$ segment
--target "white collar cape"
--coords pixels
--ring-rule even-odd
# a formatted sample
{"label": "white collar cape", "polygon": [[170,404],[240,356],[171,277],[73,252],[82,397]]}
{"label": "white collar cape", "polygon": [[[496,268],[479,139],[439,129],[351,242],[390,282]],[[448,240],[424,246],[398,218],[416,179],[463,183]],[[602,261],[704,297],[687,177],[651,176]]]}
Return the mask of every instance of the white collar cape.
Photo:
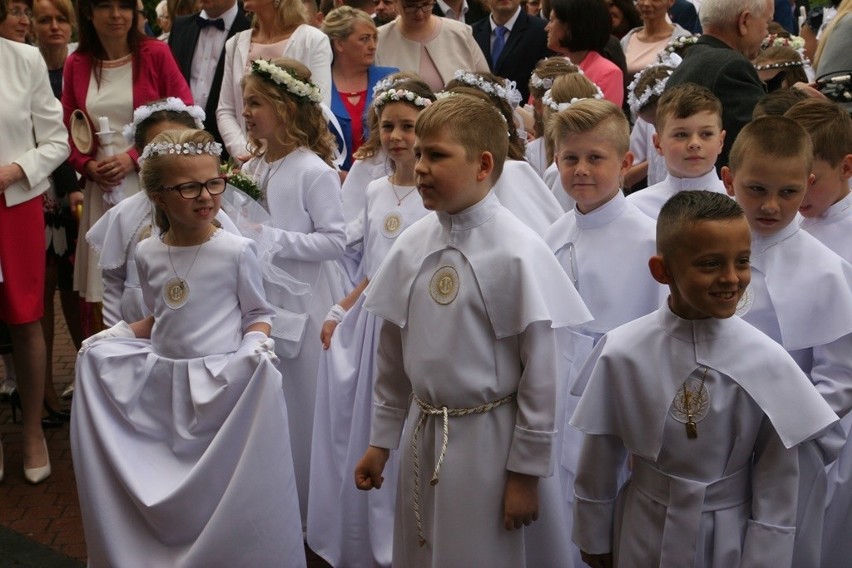
{"label": "white collar cape", "polygon": [[145,222],[152,223],[153,219],[153,205],[143,189],[139,192],[122,200],[103,215],[85,234],[86,241],[100,254],[98,267],[103,270],[115,269],[124,265],[127,261],[128,249],[133,238]]}
{"label": "white collar cape", "polygon": [[544,242],[500,204],[492,191],[482,201],[455,215],[439,212],[435,215],[428,215],[414,224],[399,237],[366,290],[365,309],[401,327],[407,325],[409,305],[414,282],[427,258],[448,248],[457,249],[471,266],[477,280],[496,339],[519,335],[533,322],[548,321],[555,328],[578,325],[593,319],[565,273]]}
{"label": "white collar cape", "polygon": [[839,420],[793,360],[779,344],[740,318],[688,320],[679,318],[665,305],[659,310],[613,330],[601,339],[578,377],[572,392],[583,395],[569,424],[588,434],[616,436],[622,440],[627,450],[655,462],[662,446],[663,428],[676,392],[694,371],[705,366],[717,371],[742,387],[768,417],[785,447],[790,448],[815,436]]}
{"label": "white collar cape", "polygon": [[[753,268],[762,273],[778,320],[784,348],[790,351],[828,344],[852,332],[852,266],[806,231],[800,230],[799,224],[795,221],[774,235],[766,238],[753,234],[751,263]],[[743,316],[748,320],[747,311]]]}

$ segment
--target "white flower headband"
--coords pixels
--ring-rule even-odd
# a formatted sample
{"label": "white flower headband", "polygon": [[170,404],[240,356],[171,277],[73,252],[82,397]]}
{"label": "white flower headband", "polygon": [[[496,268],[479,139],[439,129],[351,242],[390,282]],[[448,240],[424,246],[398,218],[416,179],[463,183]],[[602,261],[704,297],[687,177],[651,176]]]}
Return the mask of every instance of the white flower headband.
{"label": "white flower headband", "polygon": [[773,63],[761,64],[754,66],[757,71],[795,67],[800,67],[804,66],[804,62],[800,60],[798,61],[790,61]]}
{"label": "white flower headband", "polygon": [[461,70],[457,70],[454,75],[455,79],[465,84],[473,87],[487,94],[501,98],[507,101],[513,109],[517,107],[522,98],[518,90],[514,81],[506,80],[503,85],[493,83],[472,72]]}
{"label": "white flower headband", "polygon": [[628,85],[628,105],[634,116],[638,115],[641,110],[647,105],[652,97],[657,96],[661,96],[666,86],[668,80],[671,76],[673,71],[671,69],[667,70],[665,76],[656,80],[653,84],[647,86],[641,94],[637,95],[635,91],[641,79],[651,70],[660,67],[660,65],[650,65],[639,72],[635,74],[633,81]]}
{"label": "white flower headband", "polygon": [[380,92],[388,90],[401,83],[412,80],[411,78],[403,77],[386,77],[378,82],[374,85],[372,93],[374,99]]}
{"label": "white flower headband", "polygon": [[560,112],[567,109],[572,105],[581,100],[594,98],[595,99],[602,100],[604,97],[603,93],[599,87],[595,84],[596,91],[595,95],[591,97],[574,97],[569,100],[571,101],[558,103],[552,99],[551,90],[547,90],[542,97],[542,104],[556,112]]}
{"label": "white flower headband", "polygon": [[770,34],[765,38],[761,44],[761,49],[765,49],[769,47],[789,47],[798,52],[802,56],[804,56],[805,40],[799,36],[792,36],[788,38],[779,36],[776,34]]}
{"label": "white flower headband", "polygon": [[696,35],[678,37],[667,44],[660,52],[657,57],[658,62],[663,62],[669,56],[684,48],[695,44],[700,37],[700,34]]}
{"label": "white flower headband", "polygon": [[375,96],[373,103],[374,109],[377,115],[380,113],[381,107],[390,102],[407,102],[419,107],[426,108],[432,104],[431,100],[420,96],[411,91],[402,89],[393,89],[384,91]]}
{"label": "white flower headband", "polygon": [[[436,99],[440,100],[451,97],[460,96],[467,96],[470,98],[474,98],[464,94],[451,91],[443,91],[436,93]],[[506,118],[500,110],[492,104],[481,101],[483,104],[487,104],[495,113],[498,117],[499,116],[507,127],[508,129],[508,122]],[[511,132],[508,132],[509,137],[511,137]]]}
{"label": "white flower headband", "polygon": [[148,158],[170,154],[175,155],[187,155],[185,156],[207,154],[219,158],[222,152],[222,145],[217,142],[208,142],[201,144],[189,141],[184,143],[158,142],[149,144],[145,147],[139,161],[141,165]]}
{"label": "white flower headband", "polygon": [[181,99],[174,97],[169,97],[164,100],[141,106],[134,110],[132,122],[128,124],[123,128],[122,133],[126,140],[131,143],[133,142],[138,125],[149,118],[153,113],[161,111],[169,111],[187,114],[194,119],[196,127],[201,130],[204,129],[204,122],[206,115],[203,109],[196,105],[191,105],[187,106]]}
{"label": "white flower headband", "polygon": [[[533,72],[530,79],[530,83],[533,87],[546,90],[552,88],[554,78],[542,78]],[[578,72],[576,73],[584,74],[582,68],[575,66],[576,71],[567,71],[564,73]],[[545,58],[544,61],[545,61],[549,58]]]}
{"label": "white flower headband", "polygon": [[251,73],[284,88],[288,92],[299,99],[306,100],[317,105],[322,102],[322,94],[320,88],[314,83],[296,78],[293,71],[278,66],[270,61],[258,59],[252,62],[251,69]]}

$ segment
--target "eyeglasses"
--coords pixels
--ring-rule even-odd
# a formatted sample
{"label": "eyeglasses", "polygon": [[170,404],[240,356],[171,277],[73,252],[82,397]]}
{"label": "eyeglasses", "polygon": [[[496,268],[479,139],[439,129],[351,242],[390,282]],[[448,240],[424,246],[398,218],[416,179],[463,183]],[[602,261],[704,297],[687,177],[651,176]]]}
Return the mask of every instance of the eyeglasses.
{"label": "eyeglasses", "polygon": [[228,180],[227,176],[220,176],[208,180],[205,182],[189,182],[172,186],[163,186],[161,189],[165,191],[177,190],[181,197],[187,199],[195,199],[201,195],[202,188],[206,189],[211,196],[219,195],[225,191]]}
{"label": "eyeglasses", "polygon": [[23,18],[32,19],[33,15],[31,11],[27,9],[23,10],[19,8],[13,8],[7,13],[15,18]]}
{"label": "eyeglasses", "polygon": [[435,2],[430,2],[426,3],[410,5],[403,4],[402,8],[404,13],[411,15],[414,15],[420,12],[425,13],[431,12]]}

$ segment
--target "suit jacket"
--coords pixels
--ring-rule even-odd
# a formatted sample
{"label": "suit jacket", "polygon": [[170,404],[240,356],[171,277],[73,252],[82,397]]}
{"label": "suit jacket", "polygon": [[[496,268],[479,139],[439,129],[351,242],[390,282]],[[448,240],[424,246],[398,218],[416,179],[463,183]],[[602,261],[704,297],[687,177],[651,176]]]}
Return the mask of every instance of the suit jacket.
{"label": "suit jacket", "polygon": [[[190,83],[192,63],[200,32],[195,20],[199,13],[175,19],[168,41],[169,45],[181,71],[188,84]],[[205,108],[206,117],[205,122],[205,129],[214,135],[217,141],[222,142],[216,119],[216,114],[224,71],[224,59],[225,47],[222,48],[210,87],[210,91]],[[227,34],[228,40],[238,32],[249,29],[250,23],[240,3],[238,3],[238,11],[235,19]]]}
{"label": "suit jacket", "polygon": [[[468,0],[468,11],[465,15],[465,23],[471,25],[490,15],[490,11],[482,4],[476,0]],[[432,13],[437,16],[445,17],[445,13],[441,9],[436,1],[433,5]]]}
{"label": "suit jacket", "polygon": [[717,171],[727,164],[731,147],[739,132],[752,118],[753,111],[756,104],[766,93],[765,88],[752,64],[742,55],[717,38],[705,34],[698,39],[695,45],[686,52],[683,62],[675,69],[667,84],[666,89],[688,82],[695,83],[711,90],[722,102],[722,121],[726,134],[722,152],[716,162]]}
{"label": "suit jacket", "polygon": [[522,102],[526,102],[529,97],[529,79],[538,61],[546,57],[554,55],[547,47],[547,34],[544,29],[547,22],[541,18],[529,16],[522,8],[507,39],[496,65],[492,62],[491,51],[491,21],[489,17],[484,18],[472,25],[472,31],[475,39],[486,59],[492,72],[497,75],[516,82],[516,85],[522,96]]}
{"label": "suit jacket", "polygon": [[[134,108],[159,99],[172,96],[179,98],[189,105],[193,101],[191,92],[187,83],[181,74],[167,45],[157,39],[144,39],[139,49],[139,58],[133,62],[132,102]],[[69,56],[64,67],[62,103],[65,126],[69,127],[71,115],[75,109],[81,109],[88,117],[92,125],[97,126],[97,120],[87,115],[86,102],[93,66],[93,57],[76,51]],[[77,171],[82,173],[84,164],[94,158],[98,146],[96,137],[90,154],[84,154],[78,150],[72,140],[69,161]],[[138,151],[132,146],[127,152],[136,163],[138,159]]]}
{"label": "suit jacket", "polygon": [[2,129],[0,140],[0,165],[15,163],[19,165],[25,174],[25,178],[9,186],[3,193],[8,208],[40,196],[49,186],[48,176],[68,156],[67,133],[61,124],[61,107],[53,94],[48,79],[47,67],[39,51],[34,47],[0,38],[0,67],[3,71],[3,79],[0,83],[0,98],[3,102],[0,111],[0,122]]}

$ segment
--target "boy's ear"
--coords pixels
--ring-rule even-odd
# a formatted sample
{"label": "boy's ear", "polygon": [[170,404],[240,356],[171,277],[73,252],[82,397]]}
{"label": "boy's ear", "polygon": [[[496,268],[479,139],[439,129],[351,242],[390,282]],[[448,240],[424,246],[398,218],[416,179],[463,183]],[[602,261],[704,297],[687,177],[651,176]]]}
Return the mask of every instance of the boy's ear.
{"label": "boy's ear", "polygon": [[661,284],[668,285],[672,283],[673,281],[666,265],[664,258],[660,255],[655,255],[649,259],[648,264],[652,277]]}
{"label": "boy's ear", "polygon": [[844,180],[849,180],[852,176],[852,154],[846,154],[842,159],[840,165],[840,169],[841,175]]}
{"label": "boy's ear", "polygon": [[656,130],[652,136],[652,142],[655,149],[657,153],[661,156],[663,156],[663,152],[660,145],[658,132],[657,134]]}
{"label": "boy's ear", "polygon": [[494,170],[494,158],[492,153],[488,151],[483,151],[478,158],[478,167],[476,179],[481,182],[489,178]]}
{"label": "boy's ear", "polygon": [[735,197],[733,182],[733,174],[729,166],[723,166],[721,170],[721,175],[722,181],[726,189],[727,194],[732,197]]}
{"label": "boy's ear", "polygon": [[623,178],[626,174],[633,164],[634,160],[634,156],[632,152],[628,151],[625,154],[622,160],[620,171],[620,177]]}
{"label": "boy's ear", "polygon": [[720,154],[721,152],[722,147],[723,148],[726,135],[726,130],[722,129],[720,132],[719,139],[719,144]]}

